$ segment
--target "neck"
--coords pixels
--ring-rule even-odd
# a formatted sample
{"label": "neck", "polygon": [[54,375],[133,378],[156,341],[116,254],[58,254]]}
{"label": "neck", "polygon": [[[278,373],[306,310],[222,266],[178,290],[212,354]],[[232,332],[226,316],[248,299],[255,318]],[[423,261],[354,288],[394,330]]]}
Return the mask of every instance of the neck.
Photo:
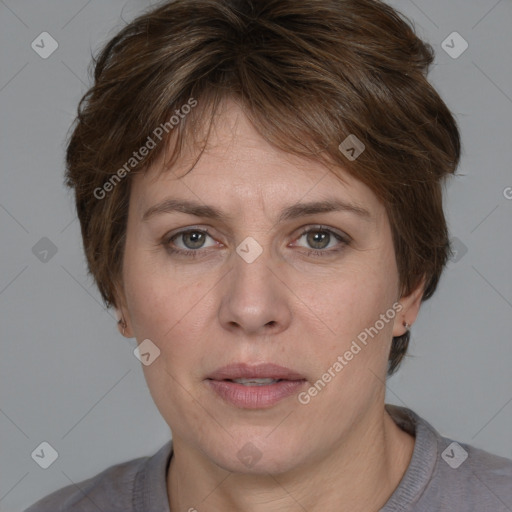
{"label": "neck", "polygon": [[261,475],[232,473],[221,468],[205,458],[203,453],[192,448],[180,439],[173,436],[173,453],[168,473],[167,484],[171,512],[198,510],[202,512],[226,511],[269,512],[283,512],[305,510],[312,512],[331,510],[342,512],[376,512],[382,508],[398,485],[409,464],[414,446],[414,438],[400,429],[382,406],[378,414],[362,418],[358,424],[327,453],[287,473]]}

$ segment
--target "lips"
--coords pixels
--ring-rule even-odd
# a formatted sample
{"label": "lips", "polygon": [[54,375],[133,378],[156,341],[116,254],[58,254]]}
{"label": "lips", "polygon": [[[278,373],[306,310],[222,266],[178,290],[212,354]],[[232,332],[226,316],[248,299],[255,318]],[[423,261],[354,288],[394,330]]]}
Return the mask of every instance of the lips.
{"label": "lips", "polygon": [[269,363],[254,365],[250,365],[243,363],[237,363],[220,368],[205,379],[205,385],[226,403],[240,409],[267,409],[275,406],[280,402],[295,395],[306,386],[306,379],[302,374],[285,367]]}
{"label": "lips", "polygon": [[219,368],[206,378],[210,380],[221,381],[226,380],[233,381],[237,379],[272,379],[276,381],[284,380],[293,381],[297,381],[306,380],[304,375],[285,367],[269,363],[254,365],[249,365],[245,363],[235,363]]}

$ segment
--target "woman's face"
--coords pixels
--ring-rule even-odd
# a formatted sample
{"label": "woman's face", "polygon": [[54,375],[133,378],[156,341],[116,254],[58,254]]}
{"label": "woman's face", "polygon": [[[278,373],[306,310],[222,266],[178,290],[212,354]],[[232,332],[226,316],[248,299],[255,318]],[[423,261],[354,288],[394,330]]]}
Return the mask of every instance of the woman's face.
{"label": "woman's face", "polygon": [[[201,455],[226,470],[249,473],[288,471],[323,457],[382,414],[386,369],[392,336],[404,334],[403,319],[412,324],[417,312],[417,300],[399,297],[399,284],[390,228],[384,207],[369,189],[342,170],[343,183],[322,165],[274,149],[260,137],[234,102],[228,102],[216,122],[206,150],[193,170],[185,175],[196,154],[185,155],[171,171],[157,176],[155,169],[134,178],[131,194],[123,270],[123,313],[128,323],[127,335],[134,336],[142,347],[145,377],[157,407],[172,430],[175,445]],[[282,382],[258,386],[224,381],[241,376],[286,377]],[[295,376],[263,368],[252,376],[252,366],[271,363],[289,369]],[[330,211],[313,212],[320,202],[344,205]],[[228,365],[240,365],[229,375],[215,372]]]}

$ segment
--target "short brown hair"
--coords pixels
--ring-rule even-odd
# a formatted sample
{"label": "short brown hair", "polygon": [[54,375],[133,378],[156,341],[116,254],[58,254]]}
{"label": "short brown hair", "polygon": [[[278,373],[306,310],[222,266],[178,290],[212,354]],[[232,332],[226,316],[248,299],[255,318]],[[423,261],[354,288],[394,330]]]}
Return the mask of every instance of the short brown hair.
{"label": "short brown hair", "polygon": [[[126,230],[131,173],[121,171],[137,149],[147,144],[158,126],[168,128],[157,145],[132,167],[140,173],[153,163],[172,136],[176,142],[171,160],[175,161],[183,145],[193,138],[197,127],[211,119],[221,100],[230,97],[239,101],[257,130],[268,142],[291,153],[343,166],[350,174],[367,185],[384,204],[390,220],[402,294],[408,294],[425,279],[423,301],[434,293],[451,249],[442,204],[442,178],[456,171],[460,155],[459,133],[453,115],[425,77],[434,58],[432,48],[417,37],[410,22],[385,3],[375,0],[177,0],[160,5],[126,25],[101,51],[94,64],[94,84],[82,98],[67,149],[66,184],[75,189],[77,210],[89,269],[107,306],[117,305]],[[407,351],[409,332],[393,339],[387,374],[393,374]],[[349,134],[364,142],[365,150],[353,161],[338,148]],[[168,120],[192,99],[197,106],[173,128]]]}

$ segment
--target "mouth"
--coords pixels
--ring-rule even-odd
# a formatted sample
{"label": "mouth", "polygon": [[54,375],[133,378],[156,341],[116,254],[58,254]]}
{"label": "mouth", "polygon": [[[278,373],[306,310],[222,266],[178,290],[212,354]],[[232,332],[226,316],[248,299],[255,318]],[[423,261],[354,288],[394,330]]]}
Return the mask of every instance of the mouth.
{"label": "mouth", "polygon": [[299,373],[288,368],[269,363],[250,366],[244,363],[237,363],[220,368],[209,376],[206,381],[212,391],[225,402],[238,408],[249,409],[262,409],[272,407],[285,398],[300,391],[307,381],[305,377]]}
{"label": "mouth", "polygon": [[261,378],[240,378],[236,379],[223,379],[223,381],[232,382],[246,386],[263,386],[275,384],[275,383],[284,381],[289,379],[283,379]]}
{"label": "mouth", "polygon": [[243,384],[266,385],[284,380],[291,381],[306,380],[305,376],[296,371],[292,370],[288,368],[271,363],[266,363],[254,365],[250,365],[245,363],[235,363],[219,368],[206,378],[212,380],[221,381],[225,380]]}

